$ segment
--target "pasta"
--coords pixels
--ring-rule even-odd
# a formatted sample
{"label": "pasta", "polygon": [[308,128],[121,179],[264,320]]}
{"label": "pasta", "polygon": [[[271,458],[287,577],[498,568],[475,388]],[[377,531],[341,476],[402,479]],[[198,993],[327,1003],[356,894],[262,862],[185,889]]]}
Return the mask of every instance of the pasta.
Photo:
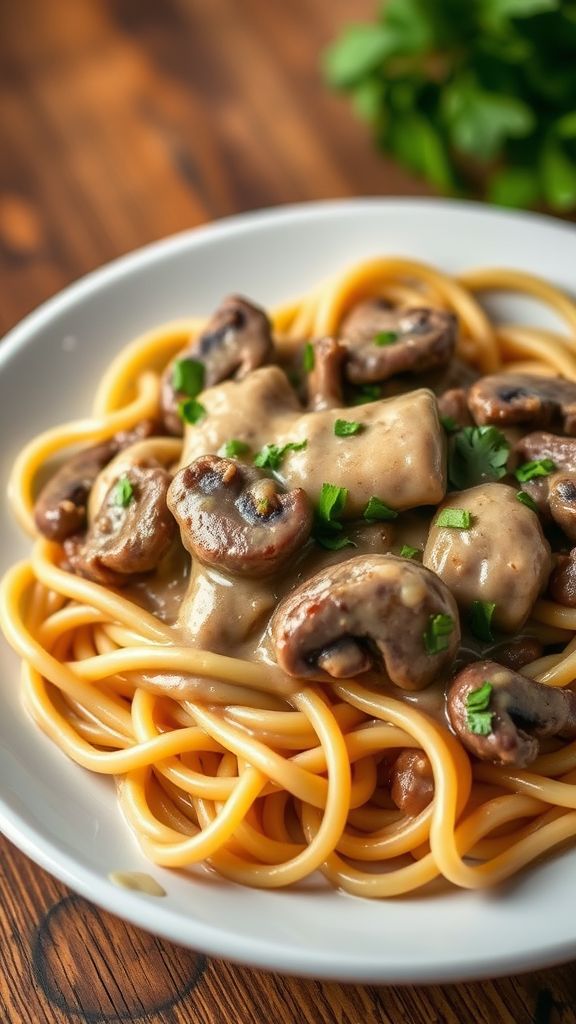
{"label": "pasta", "polygon": [[[15,518],[34,539],[31,557],[8,571],[0,587],[0,623],[6,638],[22,659],[21,682],[24,705],[37,724],[71,760],[91,771],[115,777],[122,812],[146,855],[158,865],[181,868],[203,863],[233,882],[263,888],[287,887],[320,870],[332,885],[362,897],[390,897],[418,890],[439,877],[458,887],[480,889],[499,883],[576,834],[576,740],[546,740],[527,767],[486,762],[470,754],[425,689],[379,684],[374,673],[336,676],[330,683],[292,673],[245,641],[208,649],[197,645],[165,603],[173,572],[183,573],[183,552],[127,588],[72,572],[64,544],[39,535],[34,514],[38,476],[56,458],[82,445],[96,445],[159,417],[164,367],[207,328],[204,320],[191,319],[160,326],[129,344],[105,371],[89,418],[52,429],[31,441],[16,459],[8,488]],[[516,271],[489,269],[451,277],[434,268],[411,260],[391,257],[366,261],[271,314],[280,364],[292,368],[305,340],[337,335],[348,313],[374,295],[396,307],[428,307],[459,318],[456,357],[482,374],[531,374],[543,379],[576,381],[576,304],[544,281]],[[532,601],[528,632],[543,648],[520,667],[522,676],[567,693],[576,674],[576,609],[547,595]],[[478,300],[480,293],[492,290],[518,291],[543,301],[562,319],[565,333],[491,321]],[[199,456],[194,423],[190,421],[184,437],[145,435],[113,457],[118,479],[129,453],[169,472]],[[390,765],[403,750],[425,755],[434,795],[417,813],[406,813],[390,799]],[[94,522],[110,481],[110,469],[103,467],[92,489],[87,517]],[[282,448],[298,464],[304,442],[292,425]],[[345,430],[367,433],[372,420],[353,421]],[[377,402],[348,409],[350,416],[367,416]],[[182,587],[174,594],[176,606],[184,599]],[[449,499],[443,508],[462,514]],[[275,609],[265,606],[266,622]]]}

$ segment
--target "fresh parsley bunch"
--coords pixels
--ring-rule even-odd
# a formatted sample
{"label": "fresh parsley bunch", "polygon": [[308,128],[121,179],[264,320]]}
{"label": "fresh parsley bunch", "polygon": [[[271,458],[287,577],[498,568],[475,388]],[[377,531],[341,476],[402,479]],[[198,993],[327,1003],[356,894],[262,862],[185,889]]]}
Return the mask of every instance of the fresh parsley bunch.
{"label": "fresh parsley bunch", "polygon": [[562,213],[576,208],[576,0],[386,0],[374,24],[351,24],[325,54],[325,70],[329,84],[350,94],[357,113],[371,125],[377,145],[444,192],[460,194],[484,192],[492,202],[512,206],[546,205]]}

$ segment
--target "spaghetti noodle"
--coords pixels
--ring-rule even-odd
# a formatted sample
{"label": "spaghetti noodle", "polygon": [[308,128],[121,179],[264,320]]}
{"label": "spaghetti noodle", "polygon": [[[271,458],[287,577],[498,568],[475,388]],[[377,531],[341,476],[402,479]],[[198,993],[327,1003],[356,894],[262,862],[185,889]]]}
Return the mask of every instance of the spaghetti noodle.
{"label": "spaghetti noodle", "polygon": [[[154,591],[156,575],[149,576],[141,592],[121,590],[69,572],[62,545],[37,536],[33,511],[38,475],[50,460],[76,445],[101,442],[148,419],[158,419],[162,370],[205,327],[204,321],[191,319],[162,326],[133,341],[108,367],[97,390],[92,417],[52,429],[29,443],[17,458],[8,488],[15,517],[35,539],[31,558],[7,572],[0,589],[0,623],[8,641],[21,657],[23,703],[41,729],[75,762],[92,771],[115,777],[122,811],[148,857],[157,864],[177,868],[203,863],[233,882],[264,888],[289,886],[320,870],[333,885],[363,897],[385,897],[415,891],[440,876],[457,886],[482,889],[502,881],[576,833],[576,742],[551,745],[527,770],[482,763],[472,758],[444,721],[428,713],[425,697],[347,677],[330,685],[291,677],[269,660],[228,655],[192,646],[181,631],[142,600],[143,590]],[[336,335],[348,311],[375,294],[395,306],[428,306],[456,314],[460,324],[456,355],[481,373],[520,371],[576,380],[576,304],[542,280],[509,270],[483,270],[450,277],[433,268],[407,259],[385,258],[366,262],[272,313],[279,357],[287,366],[304,339]],[[532,632],[554,649],[521,671],[553,687],[569,687],[576,673],[576,611],[548,599],[536,601],[531,614]],[[404,750],[423,751],[432,769],[434,798],[416,814],[405,814],[391,803],[385,769],[392,755]],[[478,293],[496,289],[525,293],[549,305],[565,323],[566,334],[493,322],[478,302]],[[180,438],[155,437],[138,441],[140,452],[172,470],[183,456]],[[162,688],[162,679],[187,679],[185,694]],[[100,485],[99,498],[92,497],[92,518],[106,490]]]}

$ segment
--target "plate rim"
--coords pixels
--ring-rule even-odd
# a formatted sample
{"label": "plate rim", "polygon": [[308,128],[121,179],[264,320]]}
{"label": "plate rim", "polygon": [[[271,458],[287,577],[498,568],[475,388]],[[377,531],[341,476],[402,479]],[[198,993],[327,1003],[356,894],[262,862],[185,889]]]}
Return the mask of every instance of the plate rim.
{"label": "plate rim", "polygon": [[[464,952],[454,964],[436,960],[410,966],[404,961],[369,960],[364,952],[356,961],[348,950],[344,955],[317,949],[314,960],[308,963],[295,945],[242,935],[242,950],[239,954],[240,935],[198,919],[183,917],[140,894],[117,890],[108,879],[80,862],[42,834],[5,802],[0,782],[0,830],[22,852],[70,888],[98,906],[168,940],[240,964],[297,976],[349,982],[405,985],[458,982],[542,969],[567,960],[576,955],[576,928],[573,939],[547,943],[544,950],[512,952],[505,956],[485,950],[480,956]],[[87,296],[143,267],[190,248],[265,226],[276,227],[296,217],[308,221],[342,215],[355,216],[363,209],[410,210],[410,215],[456,209],[473,217],[491,218],[501,223],[513,221],[534,225],[535,231],[544,228],[574,234],[576,226],[550,216],[530,212],[488,207],[479,202],[438,198],[372,197],[329,199],[276,206],[236,214],[176,233],[133,250],[86,273],[35,308],[7,332],[0,344],[0,371],[27,343],[28,339],[46,323]],[[344,893],[336,894],[343,900],[356,898]],[[117,908],[121,893],[122,906]]]}

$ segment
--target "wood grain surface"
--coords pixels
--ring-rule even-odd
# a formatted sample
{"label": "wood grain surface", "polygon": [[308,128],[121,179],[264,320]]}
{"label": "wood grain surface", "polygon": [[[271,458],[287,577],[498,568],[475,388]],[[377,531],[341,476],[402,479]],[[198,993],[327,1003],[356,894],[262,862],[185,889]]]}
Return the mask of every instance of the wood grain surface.
{"label": "wood grain surface", "polygon": [[[426,188],[373,151],[366,133],[344,103],[324,89],[318,69],[319,52],[343,23],[372,15],[373,0],[0,0],[0,334],[67,283],[111,258],[164,235],[235,212],[285,202],[368,194],[426,194]],[[289,979],[228,965],[156,939],[96,909],[35,866],[5,840],[0,840],[0,1021],[4,1024],[63,1024],[67,1022],[142,1021],[151,1024],[391,1024],[573,1024],[576,1020],[576,975],[573,965],[500,981],[427,988],[356,987]]]}

